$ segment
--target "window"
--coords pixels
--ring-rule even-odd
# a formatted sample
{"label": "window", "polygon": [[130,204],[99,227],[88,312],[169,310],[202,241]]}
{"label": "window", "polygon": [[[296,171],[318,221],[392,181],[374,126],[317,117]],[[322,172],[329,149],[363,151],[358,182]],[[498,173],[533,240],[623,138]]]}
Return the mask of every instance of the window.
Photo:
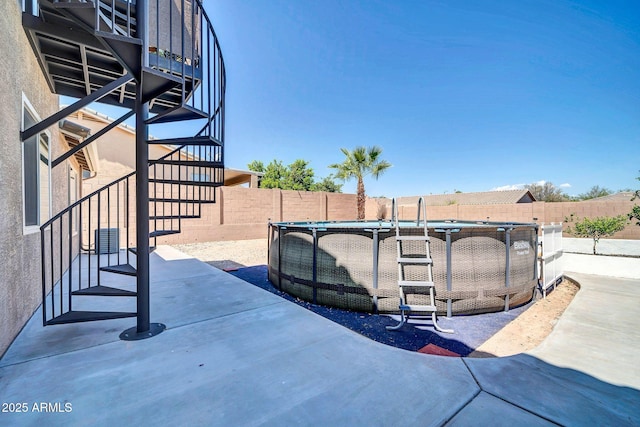
{"label": "window", "polygon": [[[40,226],[51,217],[51,201],[50,144],[49,133],[41,132],[22,143],[24,218],[24,227]],[[38,118],[25,97],[23,104],[23,130],[29,128],[38,122]]]}

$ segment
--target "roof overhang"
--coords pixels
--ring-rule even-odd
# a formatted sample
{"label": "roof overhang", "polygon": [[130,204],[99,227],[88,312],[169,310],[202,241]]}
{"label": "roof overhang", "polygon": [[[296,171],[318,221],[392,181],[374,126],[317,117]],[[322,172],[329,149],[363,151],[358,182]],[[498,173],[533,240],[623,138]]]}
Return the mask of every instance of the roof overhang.
{"label": "roof overhang", "polygon": [[235,186],[245,184],[249,184],[250,186],[257,185],[258,179],[263,175],[256,172],[225,168],[224,174],[224,186]]}
{"label": "roof overhang", "polygon": [[[60,131],[70,149],[74,148],[90,135],[91,129],[65,119],[59,122]],[[98,166],[98,158],[97,149],[94,144],[90,144],[74,154],[74,157],[82,170],[86,170],[90,172],[97,172]]]}

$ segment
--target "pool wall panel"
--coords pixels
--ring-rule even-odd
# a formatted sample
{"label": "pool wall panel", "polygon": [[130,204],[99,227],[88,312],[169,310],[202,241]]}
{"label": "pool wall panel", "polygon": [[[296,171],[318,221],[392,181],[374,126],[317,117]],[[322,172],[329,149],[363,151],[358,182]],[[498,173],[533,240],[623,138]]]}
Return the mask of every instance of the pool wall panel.
{"label": "pool wall panel", "polygon": [[[397,313],[399,301],[395,230],[388,228],[367,227],[364,223],[361,228],[317,225],[273,224],[271,229],[269,265],[269,280],[282,290],[309,302],[357,311],[389,313]],[[536,264],[537,225],[525,224],[492,227],[485,224],[476,228],[468,225],[458,229],[450,228],[451,250],[451,289],[447,288],[447,231],[436,228],[429,231],[437,307],[440,314],[446,314],[449,306],[452,314],[469,314],[504,310],[530,301],[537,283]],[[426,280],[426,267],[417,265],[403,266],[406,280]],[[403,256],[424,255],[426,250],[424,242],[403,242]],[[408,303],[428,305],[428,296],[425,289],[416,288],[408,297]],[[422,227],[402,227],[402,235],[422,235]],[[374,251],[378,252],[377,284],[374,279]],[[507,234],[509,234],[509,279],[507,284]],[[374,247],[374,230],[377,230],[379,245]],[[314,227],[317,245],[314,264]]]}

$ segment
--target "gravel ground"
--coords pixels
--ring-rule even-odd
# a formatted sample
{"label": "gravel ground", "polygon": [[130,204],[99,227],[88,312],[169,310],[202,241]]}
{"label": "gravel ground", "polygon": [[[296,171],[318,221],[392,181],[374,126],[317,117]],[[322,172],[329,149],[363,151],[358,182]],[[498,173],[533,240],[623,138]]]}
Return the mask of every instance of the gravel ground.
{"label": "gravel ground", "polygon": [[[551,331],[555,324],[578,290],[580,286],[569,281],[565,280],[552,292],[548,294],[546,299],[541,299],[530,305],[530,307],[469,354],[467,353],[469,357],[486,357],[505,356],[520,353],[534,348],[541,343]],[[217,268],[228,271],[235,270],[245,267],[267,265],[267,239],[196,243],[173,246],[179,250]]]}

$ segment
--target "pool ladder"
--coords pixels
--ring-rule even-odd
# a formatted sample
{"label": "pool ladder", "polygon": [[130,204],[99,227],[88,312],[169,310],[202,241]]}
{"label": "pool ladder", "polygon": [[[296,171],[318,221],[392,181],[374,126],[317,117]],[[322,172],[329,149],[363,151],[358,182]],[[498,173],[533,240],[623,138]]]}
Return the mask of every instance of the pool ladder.
{"label": "pool ladder", "polygon": [[[408,318],[408,312],[414,312],[431,313],[432,323],[437,331],[447,333],[453,333],[453,329],[445,329],[439,326],[437,322],[436,306],[435,301],[435,286],[433,280],[433,273],[432,269],[433,263],[430,251],[430,240],[428,234],[426,215],[426,206],[423,197],[420,197],[417,204],[417,217],[416,224],[419,228],[421,213],[423,218],[423,235],[402,235],[400,229],[397,204],[395,198],[392,201],[392,222],[395,222],[396,241],[397,247],[398,282],[400,301],[399,307],[401,315],[401,319],[399,324],[395,326],[387,326],[386,329],[392,331],[399,330],[406,322]],[[405,287],[416,288],[428,288],[429,294],[429,305],[424,305],[408,304]],[[423,266],[426,270],[426,280],[405,280],[405,265],[416,265]],[[425,251],[424,255],[420,255],[406,256],[403,251],[403,244],[410,241],[415,242],[425,242]]]}

